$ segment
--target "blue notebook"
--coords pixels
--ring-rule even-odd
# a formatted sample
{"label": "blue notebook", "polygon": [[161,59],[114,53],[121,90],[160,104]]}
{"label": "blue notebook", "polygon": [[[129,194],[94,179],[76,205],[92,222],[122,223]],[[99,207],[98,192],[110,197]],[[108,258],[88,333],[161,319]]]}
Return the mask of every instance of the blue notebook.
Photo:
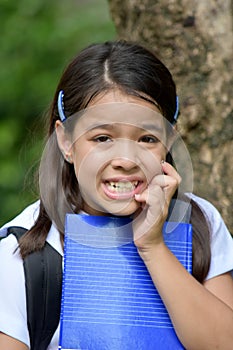
{"label": "blue notebook", "polygon": [[[97,217],[84,215],[68,214],[66,218],[66,225],[64,267],[62,294],[60,339],[59,349],[68,350],[173,350],[184,349],[177,337],[169,316],[144,264],[140,257],[132,240],[132,233],[130,220],[126,218],[106,217]],[[188,271],[192,271],[192,228],[190,224],[184,223],[165,223],[163,233],[166,244]]]}

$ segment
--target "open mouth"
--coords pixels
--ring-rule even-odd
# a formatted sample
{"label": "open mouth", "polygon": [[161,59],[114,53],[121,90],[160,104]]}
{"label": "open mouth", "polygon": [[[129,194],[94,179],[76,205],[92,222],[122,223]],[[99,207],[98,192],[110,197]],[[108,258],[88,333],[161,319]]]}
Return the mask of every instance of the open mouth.
{"label": "open mouth", "polygon": [[140,192],[141,184],[142,186],[142,181],[105,181],[103,184],[103,188],[105,193],[109,198],[114,199],[124,199],[134,197],[135,194]]}
{"label": "open mouth", "polygon": [[122,193],[134,191],[138,185],[139,181],[127,182],[118,181],[120,182],[114,182],[110,181],[112,182],[107,182],[105,183],[109,191],[113,192]]}

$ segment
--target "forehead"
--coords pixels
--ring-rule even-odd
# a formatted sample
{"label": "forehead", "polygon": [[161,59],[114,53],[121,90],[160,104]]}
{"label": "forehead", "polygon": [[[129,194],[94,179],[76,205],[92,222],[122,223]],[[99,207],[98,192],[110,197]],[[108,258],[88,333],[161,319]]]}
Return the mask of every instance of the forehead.
{"label": "forehead", "polygon": [[114,124],[119,124],[119,123],[147,130],[152,130],[162,132],[165,130],[164,119],[162,115],[158,111],[138,104],[132,103],[126,103],[119,102],[115,103],[111,103],[99,104],[92,107],[86,109],[80,112],[69,118],[68,117],[67,123],[72,117],[74,124],[75,131],[79,130],[79,132],[85,132],[89,130],[101,127],[114,126]]}

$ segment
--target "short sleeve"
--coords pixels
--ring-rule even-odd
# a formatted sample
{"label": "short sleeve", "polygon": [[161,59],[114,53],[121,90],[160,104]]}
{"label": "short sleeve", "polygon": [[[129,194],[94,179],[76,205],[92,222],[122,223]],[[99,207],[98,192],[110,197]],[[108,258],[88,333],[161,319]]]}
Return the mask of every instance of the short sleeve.
{"label": "short sleeve", "polygon": [[23,262],[18,251],[15,252],[17,245],[17,240],[13,235],[9,235],[8,237],[1,240],[0,243],[0,262],[1,260],[0,270],[0,331],[24,343],[29,347],[29,335],[27,325],[26,300],[25,285]]}
{"label": "short sleeve", "polygon": [[39,210],[39,205],[40,203],[41,202],[37,201],[27,207],[18,215],[13,219],[0,228],[0,237],[5,237],[7,232],[7,228],[11,226],[16,226],[23,227],[27,229],[30,229],[34,224],[38,216]]}
{"label": "short sleeve", "polygon": [[229,272],[233,275],[233,241],[232,237],[225,224],[220,214],[216,208],[212,204],[206,200],[196,196],[192,195],[192,199],[199,205],[203,212],[209,224],[211,235],[211,259],[210,268],[206,280],[217,276],[224,273]]}

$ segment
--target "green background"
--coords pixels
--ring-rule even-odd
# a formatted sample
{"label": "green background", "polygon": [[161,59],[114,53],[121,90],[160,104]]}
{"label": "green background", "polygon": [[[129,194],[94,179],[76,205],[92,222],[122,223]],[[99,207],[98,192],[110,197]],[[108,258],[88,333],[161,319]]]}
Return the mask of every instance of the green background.
{"label": "green background", "polygon": [[0,48],[0,147],[0,226],[13,217],[29,204],[37,198],[37,190],[34,179],[43,146],[43,140],[45,133],[43,115],[52,99],[58,81],[66,65],[79,50],[92,43],[115,39],[115,29],[109,13],[107,0],[22,0],[16,1],[0,0],[0,15],[1,25]]}

